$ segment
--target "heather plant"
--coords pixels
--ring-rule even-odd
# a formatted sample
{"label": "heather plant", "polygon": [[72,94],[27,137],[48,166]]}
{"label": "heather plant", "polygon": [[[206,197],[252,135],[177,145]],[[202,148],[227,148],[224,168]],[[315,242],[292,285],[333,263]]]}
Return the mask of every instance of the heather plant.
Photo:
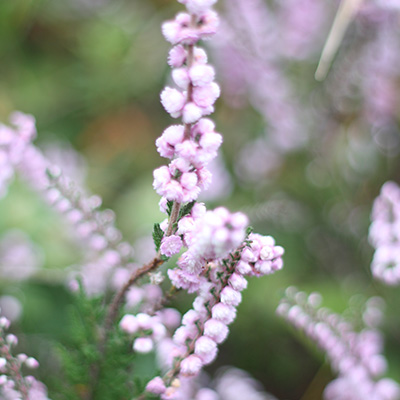
{"label": "heather plant", "polygon": [[6,334],[11,322],[3,316],[0,319],[0,371],[3,375],[0,375],[0,393],[3,399],[7,400],[18,399],[43,400],[48,400],[47,391],[45,386],[31,375],[25,376],[23,369],[31,370],[36,368],[40,365],[37,360],[22,353],[15,355],[13,353],[13,349],[18,343],[18,338],[12,334]]}
{"label": "heather plant", "polygon": [[321,295],[317,293],[307,294],[291,287],[286,290],[286,296],[277,308],[277,312],[287,320],[295,327],[303,332],[326,353],[326,357],[333,370],[338,374],[337,378],[328,384],[324,391],[324,399],[329,400],[363,399],[368,398],[376,400],[394,400],[400,398],[400,385],[392,379],[383,377],[387,369],[387,361],[382,354],[383,338],[379,328],[382,318],[382,299],[377,297],[368,299],[360,313],[360,308],[351,311],[360,314],[350,318],[351,312],[347,312],[350,316],[345,317],[334,313],[328,309],[321,307]]}
{"label": "heather plant", "polygon": [[398,227],[399,221],[400,189],[396,183],[392,182],[386,182],[381,189],[380,195],[375,199],[372,212],[372,221],[369,232],[369,239],[375,251],[371,267],[372,272],[375,278],[381,280],[388,285],[399,285],[399,270],[400,266],[399,253],[400,248]]}
{"label": "heather plant", "polygon": [[[282,268],[283,248],[275,245],[274,238],[251,233],[246,216],[240,212],[232,213],[223,207],[208,212],[203,204],[196,201],[201,190],[208,187],[212,177],[206,165],[216,156],[223,137],[215,131],[215,123],[204,117],[212,113],[220,88],[214,81],[215,69],[207,63],[207,54],[197,43],[214,35],[218,25],[218,14],[211,8],[215,1],[191,1],[183,2],[188,10],[178,14],[174,20],[165,22],[161,28],[165,37],[173,45],[167,61],[173,69],[172,78],[179,89],[168,87],[161,93],[161,101],[166,111],[173,117],[182,119],[182,124],[169,126],[156,142],[159,154],[171,160],[168,166],[159,167],[154,172],[154,188],[161,197],[160,208],[168,217],[160,224],[154,224],[153,238],[156,249],[156,256],[142,267],[133,264],[133,250],[114,226],[114,215],[110,210],[100,211],[101,199],[96,196],[87,196],[31,143],[37,133],[33,117],[19,113],[12,114],[10,126],[2,125],[2,150],[4,165],[1,189],[3,196],[15,171],[20,173],[24,180],[42,195],[46,202],[65,217],[78,239],[85,247],[85,260],[70,282],[71,289],[80,293],[76,324],[70,345],[60,350],[68,383],[63,394],[68,398],[116,398],[138,396],[144,397],[143,391],[167,398],[184,398],[182,386],[190,386],[190,380],[217,357],[218,345],[226,339],[229,325],[233,322],[247,282],[245,277],[269,275]],[[159,356],[161,376],[140,380],[135,373],[136,355],[150,353],[154,348]],[[196,294],[193,307],[181,318],[179,312],[162,307],[178,289]],[[150,284],[144,289],[154,293],[135,303],[134,313],[124,313],[123,308],[128,292],[135,288],[139,280],[151,273]],[[10,367],[6,381],[15,392],[13,398],[32,398],[27,394],[35,384],[26,382]],[[159,287],[165,276],[157,270],[172,257],[181,253],[175,267],[168,269],[167,273],[172,285],[165,295]],[[114,376],[113,385],[105,381],[110,374]]]}
{"label": "heather plant", "polygon": [[[396,348],[397,326],[377,323],[385,317],[394,320],[395,294],[369,277],[369,248],[365,238],[367,215],[382,174],[394,180],[398,147],[398,53],[398,6],[395,1],[359,3],[347,22],[350,39],[339,39],[336,24],[328,34],[328,22],[333,20],[336,5],[310,0],[273,2],[236,0],[217,5],[217,0],[180,0],[165,9],[152,0],[135,9],[141,1],[132,1],[132,10],[123,2],[76,0],[60,5],[64,19],[52,24],[58,6],[36,14],[27,41],[36,47],[49,28],[70,52],[78,42],[74,63],[81,56],[83,64],[65,69],[63,77],[89,71],[85,87],[71,78],[69,90],[79,89],[79,101],[55,111],[56,100],[47,103],[48,111],[38,114],[39,142],[47,133],[41,121],[60,118],[85,104],[93,122],[81,136],[96,143],[92,148],[110,161],[103,188],[104,201],[87,187],[85,166],[80,156],[38,143],[34,116],[14,111],[8,124],[0,124],[0,198],[12,207],[15,188],[30,187],[22,207],[9,208],[25,219],[25,205],[37,195],[58,228],[43,238],[40,227],[49,223],[42,213],[28,236],[0,221],[6,233],[0,237],[1,306],[0,397],[7,399],[185,399],[198,400],[275,399],[245,372],[230,367],[216,368],[239,359],[272,392],[287,397],[315,400],[322,392],[311,392],[316,381],[327,400],[366,399],[397,400],[400,392],[396,379],[396,363],[383,357],[383,335],[388,332],[388,345]],[[109,201],[113,189],[119,200],[127,194],[129,183],[140,186],[140,160],[149,132],[172,117],[176,120],[155,141],[157,153],[167,162],[153,171],[153,188],[159,197],[159,210],[150,211],[154,231],[133,244],[131,231],[140,219],[121,212],[121,203]],[[376,250],[371,267],[374,278],[393,286],[398,285],[398,186],[388,181],[374,203],[369,239]],[[293,284],[340,297],[342,293],[365,292],[372,298],[341,315],[318,306],[320,297],[289,289],[277,311],[322,349],[336,379],[326,379],[314,370],[322,361],[290,338],[286,327],[271,315],[278,301],[278,289]],[[168,114],[157,117],[156,108],[143,117],[162,75],[162,45],[153,36],[159,25],[159,8],[170,18],[173,8],[181,8],[175,18],[162,23],[162,35],[172,46],[168,54],[168,86],[160,92],[161,105]],[[68,267],[49,269],[46,248],[55,247],[52,236],[68,240]],[[148,188],[126,205],[138,215],[147,213]],[[125,165],[128,172],[117,178],[124,156],[112,158],[110,154],[135,149],[135,163]],[[287,269],[267,279],[256,279],[282,270],[284,249],[271,237],[255,233],[249,221],[260,231],[272,234],[285,244]],[[327,83],[310,83],[322,51],[321,63]],[[121,112],[107,114],[107,105],[120,106],[127,97],[135,106]],[[322,47],[334,37],[340,50],[328,57]],[[343,0],[336,19],[343,18],[343,9],[357,2]],[[384,315],[377,294],[388,299],[388,313]],[[39,291],[51,295],[46,303],[37,301]],[[76,37],[67,24],[79,20]],[[109,80],[119,61],[122,73]],[[19,338],[5,333],[10,323]],[[47,65],[45,77],[51,87],[52,76]],[[37,358],[41,365],[31,378],[29,370],[38,366]],[[209,210],[202,201],[210,201],[215,208]],[[230,206],[234,213],[220,203],[223,198]],[[132,142],[122,134],[125,125]],[[223,134],[228,139],[221,154]],[[28,326],[35,316],[39,326]],[[133,41],[131,49],[123,40]],[[208,59],[211,54],[217,69]]]}

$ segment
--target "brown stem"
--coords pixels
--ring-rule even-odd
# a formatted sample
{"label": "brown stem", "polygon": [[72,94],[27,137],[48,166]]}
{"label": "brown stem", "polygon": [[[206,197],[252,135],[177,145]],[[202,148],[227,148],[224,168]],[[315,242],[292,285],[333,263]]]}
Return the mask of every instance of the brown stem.
{"label": "brown stem", "polygon": [[163,261],[158,254],[150,263],[146,264],[133,272],[130,278],[121,289],[114,297],[112,302],[110,305],[108,313],[105,320],[104,329],[107,333],[111,328],[117,316],[120,305],[121,306],[124,296],[130,287],[140,278],[144,275],[158,268],[158,267],[165,262]]}
{"label": "brown stem", "polygon": [[181,203],[174,201],[172,208],[168,226],[166,232],[165,236],[169,236],[173,234],[175,230],[175,228],[174,226],[178,219]]}

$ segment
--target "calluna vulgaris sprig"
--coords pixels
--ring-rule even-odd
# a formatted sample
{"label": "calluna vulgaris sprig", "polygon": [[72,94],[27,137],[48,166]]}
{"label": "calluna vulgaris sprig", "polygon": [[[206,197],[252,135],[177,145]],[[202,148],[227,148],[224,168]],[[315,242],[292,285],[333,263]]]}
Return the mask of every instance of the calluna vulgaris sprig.
{"label": "calluna vulgaris sprig", "polygon": [[223,137],[215,131],[215,125],[210,119],[202,118],[213,112],[215,101],[219,95],[219,87],[214,81],[215,70],[207,62],[207,56],[204,50],[198,46],[198,42],[215,34],[218,24],[218,15],[210,8],[217,1],[181,0],[186,6],[187,12],[178,14],[174,20],[165,22],[161,28],[165,38],[174,45],[169,54],[168,64],[173,68],[172,78],[179,89],[168,87],[161,93],[161,102],[168,113],[173,117],[182,119],[182,124],[168,127],[156,142],[159,154],[171,160],[168,166],[162,166],[154,171],[154,189],[161,195],[160,210],[169,216],[160,226],[162,238],[159,242],[159,254],[164,257],[171,257],[186,248],[179,258],[176,267],[169,270],[168,275],[174,287],[197,294],[192,307],[182,318],[181,326],[170,336],[167,329],[162,329],[160,315],[151,316],[141,313],[137,315],[124,315],[119,327],[135,337],[133,348],[139,352],[149,352],[156,345],[164,374],[151,380],[146,387],[147,391],[161,395],[163,399],[180,398],[179,389],[181,380],[198,374],[203,366],[212,362],[217,354],[217,345],[226,339],[229,325],[235,319],[237,307],[241,301],[241,291],[247,287],[245,276],[260,276],[272,273],[282,268],[282,247],[276,246],[273,238],[250,233],[246,236],[247,217],[241,213],[231,213],[222,206],[213,211],[206,211],[204,204],[194,203],[202,189],[209,185],[212,176],[206,166],[216,156]]}
{"label": "calluna vulgaris sprig", "polygon": [[400,190],[399,186],[394,182],[386,182],[382,187],[379,196],[375,199],[371,216],[372,220],[369,231],[369,238],[370,242],[375,249],[375,251],[371,265],[371,269],[374,277],[389,285],[400,285]]}
{"label": "calluna vulgaris sprig", "polygon": [[4,400],[48,400],[47,394],[47,390],[44,384],[37,380],[32,375],[24,376],[22,368],[32,369],[36,369],[39,365],[38,361],[32,357],[29,357],[25,354],[21,353],[14,356],[12,349],[18,344],[18,340],[16,336],[12,334],[6,334],[11,322],[3,316],[0,319],[0,398]]}
{"label": "calluna vulgaris sprig", "polygon": [[[14,173],[18,172],[59,212],[64,215],[80,240],[87,246],[88,260],[79,272],[83,288],[91,295],[104,293],[114,281],[117,290],[107,308],[102,327],[98,330],[97,361],[92,363],[87,398],[94,398],[101,375],[101,365],[107,356],[108,342],[123,303],[136,305],[137,314],[125,314],[118,325],[132,340],[134,353],[147,353],[155,349],[162,373],[147,383],[146,390],[165,399],[185,398],[181,388],[188,385],[204,366],[212,362],[217,354],[217,345],[223,342],[228,334],[228,326],[236,317],[236,308],[242,300],[241,291],[247,287],[246,277],[269,275],[282,268],[283,247],[276,246],[273,237],[255,234],[247,229],[248,218],[240,212],[232,213],[222,206],[213,211],[207,211],[204,204],[196,202],[200,192],[210,184],[211,174],[206,165],[215,158],[223,137],[215,131],[215,123],[205,117],[214,112],[214,104],[220,93],[219,86],[214,82],[215,70],[207,61],[207,53],[197,44],[215,34],[219,22],[217,13],[211,8],[217,0],[180,0],[187,8],[186,12],[179,13],[174,20],[165,22],[161,28],[165,38],[174,45],[169,54],[168,63],[173,68],[172,77],[178,88],[166,87],[161,94],[161,102],[168,113],[175,118],[181,118],[181,124],[169,126],[155,143],[161,156],[170,159],[169,166],[162,166],[154,171],[154,188],[161,197],[160,209],[169,217],[160,224],[156,224],[153,235],[157,253],[152,260],[140,267],[131,263],[133,250],[114,226],[114,214],[110,211],[99,211],[101,200],[96,196],[88,197],[44,157],[43,153],[32,144],[36,131],[33,117],[18,113],[13,114],[10,127],[1,124],[0,160],[3,164],[0,186],[3,195]],[[172,284],[171,294],[178,289],[197,294],[192,307],[181,319],[178,311],[162,307],[166,300],[157,284],[147,286],[149,294],[138,300],[133,299],[138,292],[136,284],[139,279],[158,269],[164,262],[181,252],[175,267],[167,271]],[[152,276],[152,283],[159,284],[163,279],[159,273]],[[23,380],[15,378],[16,385],[26,392]],[[77,281],[72,281],[71,288],[78,289]]]}
{"label": "calluna vulgaris sprig", "polygon": [[[132,365],[137,361],[136,354],[154,351],[158,364],[157,375],[137,385],[130,382],[126,387],[142,399],[156,395],[163,399],[204,400],[229,398],[221,388],[202,388],[197,378],[204,367],[215,360],[219,345],[227,338],[230,324],[234,321],[248,277],[269,275],[281,269],[284,250],[269,236],[258,235],[247,228],[248,218],[241,212],[232,213],[222,206],[212,211],[197,201],[201,191],[211,184],[209,164],[216,157],[223,138],[209,117],[221,91],[214,79],[216,73],[200,43],[217,33],[219,18],[213,7],[218,0],[177,0],[187,8],[162,25],[162,34],[172,45],[168,58],[175,87],[166,87],[161,94],[161,102],[167,112],[179,122],[166,128],[156,142],[157,152],[170,162],[154,170],[153,187],[161,197],[159,205],[167,219],[154,227],[155,256],[143,266],[135,264],[132,246],[124,240],[114,223],[115,217],[111,210],[100,211],[101,199],[97,196],[89,196],[55,167],[32,142],[36,135],[34,117],[17,112],[11,115],[10,126],[0,124],[0,197],[4,196],[15,172],[19,174],[56,210],[65,217],[78,241],[85,247],[85,261],[68,278],[70,289],[82,289],[90,296],[98,296],[104,307],[89,323],[94,332],[81,355],[88,367],[88,378],[82,385],[82,397],[93,400],[101,390],[102,370],[112,357],[112,342],[122,338],[124,355],[126,341],[133,348]],[[399,400],[400,388],[396,382],[383,376],[386,371],[386,361],[382,353],[382,337],[375,320],[381,316],[380,299],[370,299],[365,306],[360,329],[343,317],[319,307],[320,295],[308,295],[291,288],[277,311],[297,328],[303,331],[324,350],[337,377],[324,391],[325,400]],[[253,94],[257,108],[276,134],[274,144],[281,151],[296,148],[306,140],[299,133],[300,121],[290,95],[292,87],[275,63],[281,57],[301,57],[304,49],[298,51],[290,46],[272,49],[271,31],[277,28],[270,17],[270,10],[263,2],[235,0],[228,9],[233,28],[225,28],[225,34],[237,38],[237,49],[222,48],[236,60],[242,60],[241,67],[229,65],[226,69],[235,79],[238,75]],[[374,206],[370,240],[376,250],[372,266],[374,275],[388,284],[398,284],[400,280],[399,236],[398,232],[400,188],[390,182],[385,184]],[[10,324],[6,318],[0,317],[0,397],[9,400],[48,400],[45,386],[34,378],[23,374],[24,368],[36,368],[39,362],[23,354],[13,355],[12,349],[17,343],[17,337],[6,332]],[[388,125],[396,114],[391,100],[394,89],[387,84],[398,76],[398,69],[392,69],[396,42],[389,43],[389,51],[381,43],[386,37],[386,33],[378,37],[378,47],[383,48],[385,57],[373,57],[372,70],[384,71],[384,84],[369,73],[366,94],[383,88],[380,96],[368,96],[376,126]],[[195,296],[192,306],[183,316],[175,309],[164,307],[176,291],[186,291]],[[169,292],[164,294],[160,286],[165,273],[158,269],[171,258],[167,275],[171,283]],[[242,46],[236,30],[245,18],[249,32]],[[285,2],[293,15],[304,13],[304,5]],[[151,274],[150,284],[138,285],[138,280]],[[321,15],[318,3],[312,1],[315,16]],[[136,364],[132,373],[127,369],[127,380],[135,378]],[[286,118],[276,118],[278,108],[282,114],[282,103]],[[258,148],[264,140],[252,144]],[[389,19],[398,24],[394,14]],[[242,394],[243,400],[251,396]],[[256,176],[252,165],[251,175]],[[239,379],[233,374],[236,384]]]}
{"label": "calluna vulgaris sprig", "polygon": [[400,385],[392,379],[383,377],[387,369],[387,361],[382,354],[383,346],[383,337],[378,328],[379,323],[382,318],[382,299],[376,297],[368,300],[365,306],[362,316],[362,327],[358,331],[352,321],[325,308],[319,307],[322,299],[318,293],[307,294],[291,287],[286,290],[286,295],[276,311],[295,327],[303,332],[326,353],[326,357],[332,368],[339,376],[325,388],[324,395],[325,400],[398,400],[400,396]]}
{"label": "calluna vulgaris sprig", "polygon": [[130,271],[132,267],[133,248],[128,243],[123,241],[121,233],[114,225],[115,219],[113,211],[109,210],[99,211],[102,202],[100,196],[88,196],[81,190],[67,177],[63,175],[58,167],[52,164],[32,142],[36,135],[35,121],[33,117],[16,111],[10,118],[11,126],[0,124],[0,161],[2,165],[0,179],[0,195],[4,195],[14,174],[18,173],[32,188],[39,192],[46,202],[65,218],[73,232],[73,236],[79,244],[83,246],[85,251],[85,260],[78,270],[73,271],[69,278],[71,289],[78,290],[77,277],[83,282],[87,293],[92,295],[102,293],[109,288],[118,267]]}

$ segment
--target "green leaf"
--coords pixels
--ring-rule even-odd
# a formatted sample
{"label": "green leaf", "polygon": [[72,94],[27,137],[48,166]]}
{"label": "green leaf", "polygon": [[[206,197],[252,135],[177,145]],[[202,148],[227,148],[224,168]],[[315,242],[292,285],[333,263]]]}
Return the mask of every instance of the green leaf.
{"label": "green leaf", "polygon": [[195,200],[182,206],[179,213],[178,220],[179,220],[183,217],[189,214],[191,211],[196,202]]}
{"label": "green leaf", "polygon": [[168,200],[167,203],[167,212],[168,216],[171,216],[173,206],[174,202],[170,200]]}
{"label": "green leaf", "polygon": [[153,233],[152,235],[156,250],[158,253],[161,243],[162,239],[164,235],[164,233],[161,228],[160,226],[161,225],[157,223],[155,224],[154,225]]}

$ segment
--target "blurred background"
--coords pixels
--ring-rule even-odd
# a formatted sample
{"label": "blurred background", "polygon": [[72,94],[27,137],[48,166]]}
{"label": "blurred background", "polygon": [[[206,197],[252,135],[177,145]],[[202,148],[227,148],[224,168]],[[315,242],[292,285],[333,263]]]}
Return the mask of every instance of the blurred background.
{"label": "blurred background", "polygon": [[[319,400],[323,389],[333,376],[321,353],[274,313],[285,288],[293,284],[302,290],[322,292],[325,305],[341,313],[349,304],[378,294],[386,300],[385,343],[391,378],[400,377],[400,328],[398,323],[399,289],[387,287],[371,279],[370,265],[373,252],[367,238],[372,204],[383,183],[389,180],[400,182],[399,156],[400,74],[400,9],[368,0],[355,13],[323,82],[316,81],[313,76],[339,4],[336,0],[279,0],[220,0],[221,30],[215,39],[205,44],[223,92],[212,117],[224,139],[220,157],[212,168],[214,184],[202,197],[209,209],[222,204],[234,211],[246,212],[256,232],[273,235],[285,249],[284,270],[272,276],[251,280],[228,340],[221,346],[219,359],[207,369],[212,372],[222,365],[233,365],[251,373],[270,392],[281,399]],[[36,116],[38,135],[36,144],[85,188],[103,197],[103,205],[116,211],[117,224],[129,242],[133,243],[139,260],[143,258],[153,224],[164,219],[157,206],[159,198],[152,188],[152,170],[165,163],[156,152],[154,141],[172,121],[159,102],[159,93],[171,79],[166,60],[169,48],[160,31],[161,21],[172,18],[183,7],[174,0],[1,0],[0,5],[0,120],[7,123],[9,114],[16,109]],[[67,340],[67,312],[72,296],[64,283],[66,270],[83,256],[62,220],[52,211],[23,182],[16,180],[0,203],[0,307],[11,318],[24,350],[41,360],[40,378],[47,383],[57,367],[46,343]],[[189,304],[179,295],[177,305],[183,312]],[[13,273],[13,265],[23,267],[24,273]]]}

